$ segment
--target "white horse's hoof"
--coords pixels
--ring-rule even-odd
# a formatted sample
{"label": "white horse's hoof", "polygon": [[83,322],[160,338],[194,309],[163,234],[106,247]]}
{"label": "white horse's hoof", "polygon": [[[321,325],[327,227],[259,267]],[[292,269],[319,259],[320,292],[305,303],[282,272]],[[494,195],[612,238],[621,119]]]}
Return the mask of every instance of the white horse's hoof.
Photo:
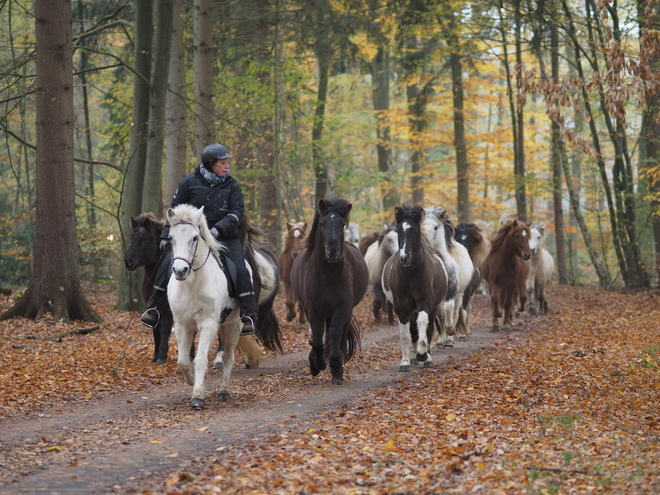
{"label": "white horse's hoof", "polygon": [[444,345],[445,348],[453,348],[454,346],[454,342],[453,340],[449,340],[445,342]]}
{"label": "white horse's hoof", "polygon": [[411,366],[409,365],[401,365],[399,369],[399,372],[410,372],[411,370]]}
{"label": "white horse's hoof", "polygon": [[223,363],[221,362],[215,362],[214,365],[214,369],[223,369]]}
{"label": "white horse's hoof", "polygon": [[205,401],[202,399],[196,398],[191,401],[191,408],[196,409],[204,409],[205,407]]}
{"label": "white horse's hoof", "polygon": [[229,402],[230,400],[230,394],[228,393],[219,393],[218,396],[220,402]]}
{"label": "white horse's hoof", "polygon": [[432,361],[427,361],[423,363],[423,368],[434,368],[434,365]]}

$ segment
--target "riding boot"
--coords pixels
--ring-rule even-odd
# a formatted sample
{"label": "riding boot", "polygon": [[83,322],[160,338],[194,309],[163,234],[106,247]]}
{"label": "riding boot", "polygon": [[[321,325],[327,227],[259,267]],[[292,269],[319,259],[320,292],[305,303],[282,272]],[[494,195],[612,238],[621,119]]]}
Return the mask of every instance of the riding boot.
{"label": "riding boot", "polygon": [[241,309],[241,321],[243,325],[240,336],[242,336],[254,334],[256,330],[257,310],[253,291],[239,295],[239,302]]}
{"label": "riding boot", "polygon": [[164,308],[160,308],[156,301],[166,299],[165,291],[159,288],[155,288],[147,304],[147,310],[141,315],[140,320],[141,323],[150,328],[154,328],[159,322]]}

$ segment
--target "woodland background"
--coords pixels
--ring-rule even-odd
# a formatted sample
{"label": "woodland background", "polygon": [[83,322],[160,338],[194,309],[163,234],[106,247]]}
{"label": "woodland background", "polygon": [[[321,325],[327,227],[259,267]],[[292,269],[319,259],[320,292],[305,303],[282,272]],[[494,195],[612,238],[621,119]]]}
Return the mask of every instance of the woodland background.
{"label": "woodland background", "polygon": [[316,202],[323,197],[346,197],[354,203],[352,218],[364,234],[392,221],[392,207],[403,202],[445,206],[455,220],[485,221],[493,230],[504,213],[546,225],[546,243],[556,259],[558,283],[598,284],[602,287],[646,288],[656,283],[660,237],[656,172],[660,150],[658,3],[653,1],[555,0],[489,2],[410,0],[233,0],[37,1],[5,0],[0,11],[0,286],[26,288],[17,304],[2,315],[37,317],[51,311],[56,319],[98,319],[80,287],[80,279],[119,285],[118,309],[141,309],[137,275],[124,271],[121,261],[130,231],[130,217],[149,210],[161,217],[181,177],[193,170],[203,145],[221,141],[233,153],[233,173],[243,186],[252,222],[263,227],[273,248],[279,251],[284,221],[311,220]]}

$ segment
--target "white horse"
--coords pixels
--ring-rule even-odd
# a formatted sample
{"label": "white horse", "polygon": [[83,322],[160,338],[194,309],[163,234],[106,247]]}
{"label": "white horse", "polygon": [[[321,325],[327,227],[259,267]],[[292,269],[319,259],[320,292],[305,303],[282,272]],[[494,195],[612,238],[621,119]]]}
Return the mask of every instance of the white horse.
{"label": "white horse", "polygon": [[[173,316],[175,333],[179,351],[177,362],[187,383],[193,386],[191,408],[204,408],[205,388],[204,380],[208,365],[208,355],[212,344],[219,334],[224,345],[222,382],[219,394],[220,401],[228,401],[230,397],[229,381],[235,358],[235,351],[239,338],[241,326],[238,302],[229,295],[229,284],[221,266],[219,252],[222,248],[209,231],[203,210],[184,203],[167,211],[173,257],[172,272],[168,285],[168,298]],[[197,333],[199,339],[193,367],[188,352]]]}
{"label": "white horse", "polygon": [[[397,229],[384,224],[383,230],[379,234],[377,241],[369,246],[364,256],[369,272],[369,282],[372,286],[374,294],[373,307],[373,314],[375,319],[378,320],[380,316],[380,311],[386,301],[383,291],[382,284],[382,274],[385,263],[399,249]],[[388,324],[393,326],[396,322],[394,320],[392,304],[387,301],[388,319]]]}
{"label": "white horse", "polygon": [[446,210],[440,207],[432,206],[424,209],[424,219],[422,223],[422,228],[431,240],[434,247],[442,257],[448,268],[449,273],[455,272],[455,279],[448,284],[454,290],[448,290],[447,295],[441,306],[442,321],[440,326],[441,332],[437,345],[445,347],[454,347],[454,335],[467,336],[469,332],[467,308],[463,303],[465,291],[471,286],[475,269],[467,249],[454,239],[455,228]]}
{"label": "white horse", "polygon": [[554,259],[547,249],[544,248],[543,243],[545,226],[533,226],[530,228],[531,234],[529,244],[532,254],[530,260],[530,272],[527,282],[527,291],[529,300],[528,311],[532,315],[536,314],[537,306],[539,314],[546,314],[548,311],[548,306],[544,291],[546,286],[550,281],[552,277],[554,269]]}

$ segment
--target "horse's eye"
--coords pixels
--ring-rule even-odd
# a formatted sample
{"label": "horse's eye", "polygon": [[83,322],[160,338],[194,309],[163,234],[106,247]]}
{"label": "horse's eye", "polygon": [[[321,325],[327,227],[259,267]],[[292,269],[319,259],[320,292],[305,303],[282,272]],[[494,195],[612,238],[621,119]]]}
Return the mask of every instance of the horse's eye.
{"label": "horse's eye", "polygon": [[196,242],[198,241],[199,237],[200,236],[196,235],[193,237],[193,241]]}

